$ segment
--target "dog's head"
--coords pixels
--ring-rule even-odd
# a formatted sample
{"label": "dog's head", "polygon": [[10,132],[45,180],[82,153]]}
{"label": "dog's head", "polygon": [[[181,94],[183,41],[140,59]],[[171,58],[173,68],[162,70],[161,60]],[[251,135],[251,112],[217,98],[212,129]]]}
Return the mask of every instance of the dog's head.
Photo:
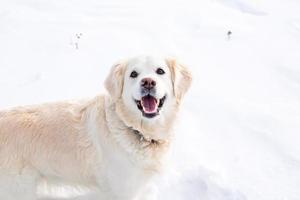
{"label": "dog's head", "polygon": [[187,68],[180,64],[175,59],[167,59],[148,56],[142,56],[120,62],[113,66],[112,70],[105,83],[107,89],[116,105],[116,110],[120,117],[125,123],[126,125],[143,132],[148,131],[152,132],[156,130],[163,130],[171,124],[178,109],[178,106],[183,96],[190,86],[191,80],[191,75]]}

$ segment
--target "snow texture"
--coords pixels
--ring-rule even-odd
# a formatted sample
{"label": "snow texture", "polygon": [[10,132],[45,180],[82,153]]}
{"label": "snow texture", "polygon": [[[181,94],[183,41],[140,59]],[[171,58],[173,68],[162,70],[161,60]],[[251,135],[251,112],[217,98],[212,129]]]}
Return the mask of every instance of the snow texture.
{"label": "snow texture", "polygon": [[[185,99],[176,130],[177,136],[169,167],[165,176],[157,180],[160,200],[300,200],[300,0],[193,0],[153,1],[129,0],[125,1],[73,0],[0,0],[0,108],[67,99],[74,99],[89,96],[94,96],[104,91],[103,81],[113,63],[120,58],[143,54],[160,54],[177,56],[192,68],[194,79],[192,88]],[[70,196],[70,199],[95,199],[92,194],[71,195],[70,189],[60,188],[53,199],[58,199]]]}

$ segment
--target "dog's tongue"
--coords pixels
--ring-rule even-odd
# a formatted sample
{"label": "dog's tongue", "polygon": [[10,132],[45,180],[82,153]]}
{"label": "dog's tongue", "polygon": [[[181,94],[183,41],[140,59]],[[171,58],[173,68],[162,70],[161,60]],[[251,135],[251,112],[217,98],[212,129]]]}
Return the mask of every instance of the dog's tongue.
{"label": "dog's tongue", "polygon": [[156,98],[155,98],[151,96],[144,96],[146,97],[142,97],[142,101],[141,101],[144,112],[149,113],[155,113],[157,109],[157,102]]}

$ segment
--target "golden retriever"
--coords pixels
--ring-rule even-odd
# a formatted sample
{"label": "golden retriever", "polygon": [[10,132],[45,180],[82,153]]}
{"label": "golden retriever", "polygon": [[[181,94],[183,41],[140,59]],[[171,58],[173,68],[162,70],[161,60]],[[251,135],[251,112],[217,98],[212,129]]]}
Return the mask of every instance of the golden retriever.
{"label": "golden retriever", "polygon": [[175,59],[161,58],[150,56],[140,56],[122,61],[113,66],[104,84],[109,94],[98,96],[89,100],[74,102],[62,102],[14,108],[0,112],[0,200],[33,200],[37,198],[36,192],[37,184],[42,180],[55,180],[69,184],[97,188],[98,200],[155,200],[155,194],[151,188],[151,178],[160,171],[172,140],[172,126],[182,98],[189,88],[191,81],[191,74],[186,67],[178,63]]}

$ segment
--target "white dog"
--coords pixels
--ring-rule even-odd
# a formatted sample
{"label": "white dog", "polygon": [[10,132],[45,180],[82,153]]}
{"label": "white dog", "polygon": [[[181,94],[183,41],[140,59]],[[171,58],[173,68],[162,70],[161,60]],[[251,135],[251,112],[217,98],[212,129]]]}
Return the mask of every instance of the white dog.
{"label": "white dog", "polygon": [[190,86],[191,80],[191,74],[184,66],[178,63],[173,59],[166,59],[147,56],[142,56],[123,61],[113,66],[112,70],[105,83],[109,95],[98,96],[91,100],[76,102],[63,102],[16,108],[0,112],[0,200],[36,200],[36,186],[42,180],[54,180],[68,184],[96,188],[100,200],[142,200],[155,199],[154,194],[147,191],[152,178],[161,168],[172,138],[171,128],[183,96]]}

